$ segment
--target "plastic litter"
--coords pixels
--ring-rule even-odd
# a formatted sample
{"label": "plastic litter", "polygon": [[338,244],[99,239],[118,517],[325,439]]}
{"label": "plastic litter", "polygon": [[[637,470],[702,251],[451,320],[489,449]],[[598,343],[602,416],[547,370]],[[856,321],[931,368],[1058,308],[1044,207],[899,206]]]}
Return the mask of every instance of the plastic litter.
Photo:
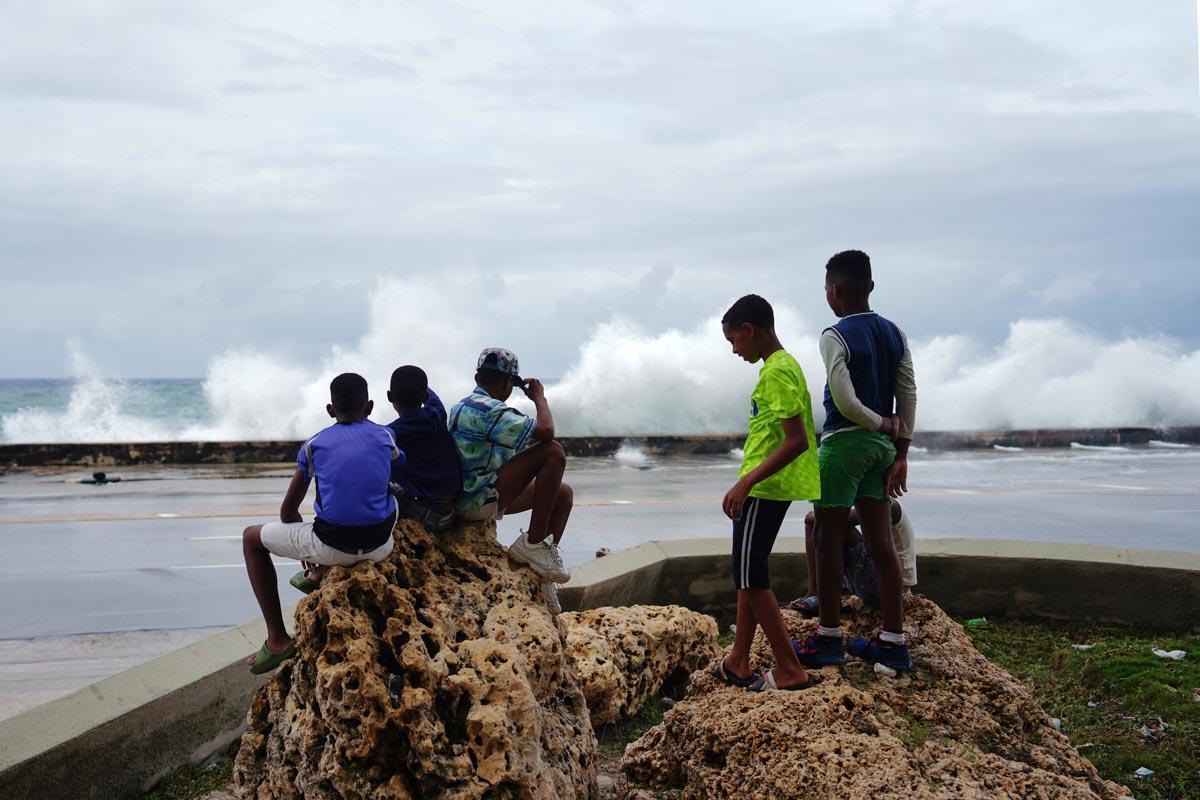
{"label": "plastic litter", "polygon": [[966,623],[967,627],[982,627],[988,625],[988,621],[985,616],[984,617],[976,618],[968,619]]}
{"label": "plastic litter", "polygon": [[1145,778],[1151,776],[1155,774],[1154,770],[1149,769],[1145,767],[1139,767],[1134,773],[1135,777],[1140,779]]}
{"label": "plastic litter", "polygon": [[1072,648],[1081,651],[1085,651],[1093,649],[1096,646],[1093,644],[1071,644]]}
{"label": "plastic litter", "polygon": [[891,678],[897,677],[898,673],[897,671],[879,662],[876,662],[873,668],[875,673]]}
{"label": "plastic litter", "polygon": [[1165,658],[1178,661],[1186,657],[1187,653],[1183,650],[1175,650],[1167,651],[1156,648],[1152,650],[1153,654],[1161,658]]}
{"label": "plastic litter", "polygon": [[1094,708],[1098,707],[1098,703],[1094,701],[1088,701],[1087,704],[1086,704],[1088,708]]}
{"label": "plastic litter", "polygon": [[1062,727],[1062,720],[1059,718],[1051,718],[1050,721],[1051,725],[1058,731],[1061,731]]}

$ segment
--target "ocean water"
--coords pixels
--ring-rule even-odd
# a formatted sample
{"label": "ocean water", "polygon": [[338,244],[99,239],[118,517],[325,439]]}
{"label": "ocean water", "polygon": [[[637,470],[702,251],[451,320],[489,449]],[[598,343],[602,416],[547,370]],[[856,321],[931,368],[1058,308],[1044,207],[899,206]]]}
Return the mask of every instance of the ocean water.
{"label": "ocean water", "polygon": [[[386,422],[393,418],[382,391],[393,368],[405,362],[421,365],[444,400],[451,403],[472,390],[472,365],[482,344],[492,344],[486,318],[468,314],[446,325],[444,290],[420,280],[385,279],[372,291],[365,333],[354,343],[331,342],[327,354],[310,364],[295,364],[252,348],[213,355],[203,378],[179,380],[122,379],[103,374],[81,352],[74,352],[73,380],[0,380],[0,442],[300,439],[327,425],[328,382],[338,372],[354,371],[366,376],[376,403],[375,421]],[[1013,322],[1004,341],[991,346],[951,333],[911,343],[917,376],[920,430],[948,430],[1133,426],[1164,427],[1200,424],[1200,353],[1162,336],[1106,338],[1056,319],[1024,319]],[[618,316],[592,330],[558,380],[544,380],[558,430],[564,435],[722,434],[746,430],[749,396],[758,370],[730,353],[716,314],[700,319],[692,329],[651,330]],[[818,426],[825,380],[817,343],[823,323],[813,324],[778,303],[775,326],[805,372]],[[536,377],[537,352],[521,352],[524,371]],[[529,412],[532,406],[517,394],[512,404]],[[413,313],[391,313],[402,305]]]}

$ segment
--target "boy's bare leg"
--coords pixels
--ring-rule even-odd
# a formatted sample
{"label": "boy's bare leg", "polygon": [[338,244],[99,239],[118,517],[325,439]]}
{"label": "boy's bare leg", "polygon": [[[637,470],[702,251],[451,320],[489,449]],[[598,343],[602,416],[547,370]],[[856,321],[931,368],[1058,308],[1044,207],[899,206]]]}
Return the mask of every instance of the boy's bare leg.
{"label": "boy's bare leg", "polygon": [[817,595],[818,589],[817,576],[815,524],[815,515],[810,511],[804,518],[805,530],[805,544],[807,575],[807,596]]}
{"label": "boy's bare leg", "polygon": [[884,630],[897,633],[903,633],[901,590],[901,569],[891,534],[891,514],[888,502],[860,496],[855,502],[875,566],[879,587],[879,593]]}
{"label": "boy's bare leg", "polygon": [[[742,596],[746,596],[746,603],[757,622],[762,629],[771,647],[775,662],[772,668],[774,678],[778,687],[783,688],[798,686],[804,684],[808,679],[807,673],[798,660],[792,647],[790,638],[779,609],[777,597],[772,589],[751,588],[739,591],[739,609],[742,604]],[[740,624],[736,634],[741,635]],[[746,654],[748,660],[749,648],[747,644]]]}
{"label": "boy's bare leg", "polygon": [[752,609],[746,590],[739,590],[737,594],[737,607],[735,625],[735,636],[731,651],[725,661],[726,672],[732,672],[735,676],[744,678],[750,674],[749,655],[757,625],[757,620]]}
{"label": "boy's bare leg", "polygon": [[[515,455],[497,471],[498,504],[502,510],[515,512],[525,509],[517,506],[516,502],[532,484],[532,496],[527,501],[532,512],[527,532],[529,541],[535,543],[542,541],[551,533],[550,524],[555,504],[559,496],[566,460],[565,451],[557,441],[539,443]],[[565,516],[561,522],[565,527]]]}
{"label": "boy's bare leg", "polygon": [[243,547],[244,557],[250,582],[266,624],[268,634],[266,643],[268,650],[278,653],[283,651],[292,642],[292,638],[287,632],[284,624],[278,592],[276,571],[269,552],[261,543],[261,524],[244,528],[243,537]]}
{"label": "boy's bare leg", "polygon": [[817,553],[817,583],[820,612],[820,625],[829,628],[840,627],[841,598],[844,562],[843,542],[849,516],[849,508],[841,507],[818,507],[815,512],[816,522],[815,529]]}
{"label": "boy's bare leg", "polygon": [[[573,506],[573,488],[565,482],[560,484],[559,489],[550,517],[548,528],[548,535],[556,545],[560,542],[562,537]],[[536,488],[532,485],[527,487],[511,504],[504,509],[506,514],[515,514],[529,510],[533,507]]]}

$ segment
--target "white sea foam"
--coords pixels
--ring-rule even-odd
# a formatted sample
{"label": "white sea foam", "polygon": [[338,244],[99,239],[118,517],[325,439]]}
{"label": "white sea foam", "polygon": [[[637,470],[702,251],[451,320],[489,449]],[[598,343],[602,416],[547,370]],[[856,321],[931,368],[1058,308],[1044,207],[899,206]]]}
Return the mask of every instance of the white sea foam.
{"label": "white sea foam", "polygon": [[76,381],[65,409],[19,408],[4,415],[0,421],[4,442],[95,442],[118,441],[158,441],[174,438],[172,428],[163,421],[131,412],[128,407],[144,405],[135,395],[139,389],[122,381],[102,377],[74,342],[67,342]]}
{"label": "white sea foam", "polygon": [[[100,377],[81,357],[76,359],[77,381],[66,409],[20,408],[2,416],[3,439],[10,442],[175,439],[301,438],[329,424],[325,410],[329,380],[340,371],[358,371],[369,379],[377,404],[373,418],[383,423],[392,417],[381,388],[398,363],[420,363],[448,404],[465,395],[473,387],[471,365],[481,346],[494,343],[488,319],[512,313],[505,304],[488,296],[481,281],[451,283],[420,279],[383,279],[372,293],[366,333],[354,344],[334,344],[316,364],[294,364],[255,350],[230,351],[212,359],[204,384],[211,424],[181,423],[165,413],[146,415],[128,384]],[[1200,351],[1189,351],[1167,338],[1146,337],[1107,341],[1060,320],[1022,320],[1013,324],[1005,341],[989,349],[960,334],[912,341],[919,393],[918,430],[947,430],[1064,427],[1200,425]],[[745,430],[749,395],[758,370],[732,355],[714,313],[687,330],[655,330],[619,315],[596,327],[580,345],[577,357],[560,381],[546,389],[561,435],[732,433]],[[783,304],[776,304],[777,326],[788,350],[798,357],[808,380],[818,427],[822,420],[823,370],[817,350],[817,336],[825,320],[802,320]],[[521,352],[523,363],[536,363],[537,352]],[[528,411],[532,407],[518,395],[512,402]]]}
{"label": "white sea foam", "polygon": [[614,455],[614,459],[623,466],[640,467],[647,465],[651,459],[642,447],[626,442],[622,442],[618,449]]}

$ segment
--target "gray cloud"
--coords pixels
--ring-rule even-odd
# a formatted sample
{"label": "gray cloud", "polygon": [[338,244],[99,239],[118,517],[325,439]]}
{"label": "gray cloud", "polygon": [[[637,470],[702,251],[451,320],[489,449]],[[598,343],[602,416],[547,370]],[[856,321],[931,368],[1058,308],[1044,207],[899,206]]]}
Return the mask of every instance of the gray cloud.
{"label": "gray cloud", "polygon": [[200,375],[213,354],[248,345],[305,361],[363,333],[368,292],[380,275],[472,275],[498,286],[497,335],[563,371],[590,328],[618,313],[653,328],[687,326],[749,290],[780,298],[817,326],[828,316],[820,290],[821,266],[833,251],[854,245],[871,251],[878,269],[879,304],[919,338],[959,331],[995,342],[1018,317],[1066,317],[1106,336],[1159,331],[1198,345],[1200,154],[1192,10],[1178,5],[1132,10],[1120,3],[1015,4],[983,9],[928,2],[815,9],[780,3],[674,8],[580,2],[546,7],[439,5],[426,8],[213,4],[192,8],[142,2],[94,12],[14,5],[0,34],[0,306],[7,375],[55,375],[65,370],[64,341],[73,336],[104,368],[126,375]]}

